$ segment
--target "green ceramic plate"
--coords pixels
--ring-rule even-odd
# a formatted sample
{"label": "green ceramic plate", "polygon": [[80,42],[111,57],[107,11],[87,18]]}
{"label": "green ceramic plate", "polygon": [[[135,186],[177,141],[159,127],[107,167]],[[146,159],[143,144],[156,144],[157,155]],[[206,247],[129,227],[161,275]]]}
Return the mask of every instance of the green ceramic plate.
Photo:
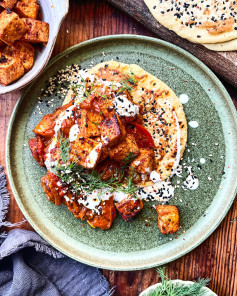
{"label": "green ceramic plate", "polygon": [[[10,182],[16,199],[20,208],[35,230],[52,245],[63,253],[77,260],[91,265],[114,270],[130,270],[147,268],[166,263],[179,257],[193,249],[209,236],[224,218],[232,203],[236,192],[237,182],[236,168],[237,164],[237,118],[234,106],[228,94],[220,82],[212,72],[197,59],[183,50],[171,44],[156,39],[140,36],[120,35],[99,38],[82,43],[67,50],[53,59],[47,68],[41,75],[24,93],[17,104],[10,121],[7,139],[7,166]],[[111,59],[117,60],[125,63],[136,63],[168,84],[178,94],[188,94],[190,100],[184,107],[188,121],[196,121],[200,124],[198,128],[189,128],[188,135],[188,144],[182,162],[192,164],[195,175],[199,178],[200,186],[196,191],[184,191],[178,183],[183,180],[175,177],[173,181],[177,185],[175,197],[171,202],[180,208],[182,229],[174,235],[162,236],[157,228],[157,216],[151,205],[147,204],[141,214],[130,223],[125,223],[120,217],[116,217],[112,228],[108,231],[93,229],[85,222],[76,220],[65,206],[58,207],[48,202],[40,185],[40,178],[46,173],[45,169],[40,167],[33,159],[27,144],[29,138],[33,137],[32,129],[42,117],[38,110],[38,99],[49,78],[59,70],[73,63],[79,63],[84,67]],[[62,103],[64,96],[55,97],[53,107],[47,103],[48,98],[44,97],[40,107],[42,114],[47,114]],[[204,158],[206,163],[200,165],[200,158]]]}

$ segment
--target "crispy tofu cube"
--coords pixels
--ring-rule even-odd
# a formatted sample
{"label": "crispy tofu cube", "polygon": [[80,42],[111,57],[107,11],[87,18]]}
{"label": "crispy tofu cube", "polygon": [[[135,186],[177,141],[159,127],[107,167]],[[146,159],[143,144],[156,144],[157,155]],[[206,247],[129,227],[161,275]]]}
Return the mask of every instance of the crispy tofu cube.
{"label": "crispy tofu cube", "polygon": [[[109,153],[108,148],[107,146],[103,146],[102,148],[102,152],[98,162],[99,163],[103,162],[107,157],[108,159]],[[101,142],[101,138],[99,137],[95,137],[94,140],[100,142]]]}
{"label": "crispy tofu cube", "polygon": [[27,29],[23,22],[16,13],[12,12],[8,12],[8,10],[4,10],[0,15],[0,39],[4,42],[9,45],[11,45],[17,40],[21,39],[22,36],[26,33]]}
{"label": "crispy tofu cube", "polygon": [[29,18],[23,18],[22,20],[24,23],[27,29],[27,31],[22,38],[22,40],[28,41],[34,43],[44,43],[48,42],[49,34],[49,25],[48,23],[33,19]]}
{"label": "crispy tofu cube", "polygon": [[33,131],[34,133],[43,137],[47,137],[48,138],[53,137],[55,133],[54,129],[55,125],[55,119],[53,115],[54,114],[48,114],[44,116],[43,117],[42,119],[34,129]]}
{"label": "crispy tofu cube", "polygon": [[118,116],[116,114],[112,114],[114,115],[105,118],[102,122],[100,127],[101,133],[101,139],[104,145],[111,146],[122,140],[126,134],[125,128]]}
{"label": "crispy tofu cube", "polygon": [[123,164],[127,156],[131,153],[135,156],[140,154],[140,150],[136,142],[134,137],[130,134],[128,134],[126,138],[123,140],[117,145],[111,148],[110,147],[109,154],[110,158],[115,160]]}
{"label": "crispy tofu cube", "polygon": [[4,85],[4,86],[8,85],[19,78],[24,75],[24,68],[20,60],[20,59],[13,58],[9,56],[5,55],[4,55],[0,53],[0,84]]}
{"label": "crispy tofu cube", "polygon": [[103,116],[99,115],[99,114],[92,111],[89,111],[85,109],[80,109],[77,115],[78,120],[78,124],[80,132],[80,136],[85,137],[96,137],[101,135],[99,126],[102,120],[103,120]]}
{"label": "crispy tofu cube", "polygon": [[131,162],[130,166],[135,169],[138,173],[145,174],[151,173],[152,169],[153,171],[154,161],[154,152],[152,149],[146,148],[140,148],[140,154]]}
{"label": "crispy tofu cube", "polygon": [[135,217],[143,208],[143,204],[142,200],[138,199],[132,199],[131,196],[128,195],[128,196],[118,203],[116,203],[116,208],[120,215],[121,215],[122,219],[126,221],[127,222],[131,221],[133,217]]}
{"label": "crispy tofu cube", "polygon": [[3,8],[8,9],[6,8],[12,9],[15,5],[17,1],[18,0],[1,0],[0,3],[0,4]]}
{"label": "crispy tofu cube", "polygon": [[29,43],[28,43],[21,41],[17,41],[11,46],[6,46],[3,50],[3,54],[16,58],[19,58],[22,62],[23,65],[26,72],[30,70],[33,66],[34,62],[34,54],[35,50],[33,46]]}
{"label": "crispy tofu cube", "polygon": [[85,168],[91,169],[94,168],[98,161],[102,152],[102,143],[100,143],[91,139],[87,138],[79,138],[78,140],[73,143],[71,147],[70,160],[75,162]]}
{"label": "crispy tofu cube", "polygon": [[111,113],[115,113],[114,112],[113,100],[109,100],[105,98],[101,97],[97,97],[99,98],[94,98],[93,101],[92,106],[94,107],[96,111],[100,112],[104,117],[110,116]]}
{"label": "crispy tofu cube", "polygon": [[173,205],[159,205],[155,207],[158,215],[158,227],[161,233],[164,234],[172,234],[178,231],[180,227],[179,222],[179,211],[177,207]]}
{"label": "crispy tofu cube", "polygon": [[29,18],[36,19],[38,14],[39,9],[39,5],[37,1],[38,0],[18,0],[18,1],[15,8],[16,13],[22,18]]}
{"label": "crispy tofu cube", "polygon": [[102,148],[102,153],[100,157],[99,162],[101,162],[106,159],[109,155],[109,152],[107,147],[105,146],[103,147]]}
{"label": "crispy tofu cube", "polygon": [[98,163],[96,167],[96,170],[99,174],[100,175],[102,180],[107,180],[111,178],[119,179],[119,172],[121,168],[121,165],[113,160],[109,158],[107,158],[103,161]]}

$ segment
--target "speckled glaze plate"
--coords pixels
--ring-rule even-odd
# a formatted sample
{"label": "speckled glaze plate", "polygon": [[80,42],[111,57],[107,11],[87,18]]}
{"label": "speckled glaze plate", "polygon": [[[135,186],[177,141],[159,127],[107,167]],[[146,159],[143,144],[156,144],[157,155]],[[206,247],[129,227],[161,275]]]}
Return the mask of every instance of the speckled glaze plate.
{"label": "speckled glaze plate", "polygon": [[[237,185],[237,118],[234,106],[228,94],[216,76],[201,62],[185,51],[171,44],[155,39],[142,36],[120,35],[99,38],[82,43],[67,50],[53,59],[46,69],[34,83],[24,92],[14,110],[9,126],[7,141],[7,166],[9,178],[13,192],[20,208],[35,230],[52,245],[61,252],[77,260],[95,266],[115,270],[129,270],[149,268],[169,262],[185,254],[195,248],[213,232],[225,216],[234,199]],[[157,215],[150,203],[146,204],[145,209],[131,223],[127,223],[117,216],[111,229],[107,231],[91,228],[86,222],[75,219],[65,206],[55,206],[48,201],[40,185],[40,178],[45,175],[46,170],[38,165],[32,157],[28,145],[28,139],[34,136],[32,130],[42,117],[39,113],[39,108],[45,114],[52,112],[55,107],[60,106],[63,100],[63,95],[54,98],[53,106],[48,102],[50,98],[44,97],[40,105],[38,98],[41,94],[41,89],[45,88],[49,78],[59,70],[73,63],[78,63],[84,67],[111,59],[117,60],[125,63],[136,63],[166,83],[179,95],[186,93],[191,99],[184,106],[188,122],[197,121],[200,125],[196,129],[189,127],[188,134],[188,144],[182,162],[191,165],[195,174],[199,179],[200,184],[197,190],[182,190],[182,179],[175,177],[172,182],[176,184],[175,197],[170,203],[178,206],[180,210],[180,221],[182,228],[174,235],[163,236],[157,228]],[[200,158],[205,158],[205,164],[200,164]]]}

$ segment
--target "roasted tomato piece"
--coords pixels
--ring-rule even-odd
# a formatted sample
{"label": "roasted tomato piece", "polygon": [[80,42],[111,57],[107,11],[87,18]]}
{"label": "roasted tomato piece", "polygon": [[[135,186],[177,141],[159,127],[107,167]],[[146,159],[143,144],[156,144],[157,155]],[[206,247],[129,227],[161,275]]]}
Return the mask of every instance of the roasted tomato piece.
{"label": "roasted tomato piece", "polygon": [[64,204],[64,196],[67,192],[68,188],[67,184],[61,181],[59,177],[48,171],[46,175],[47,176],[42,177],[41,180],[41,185],[49,200],[50,201],[56,205],[61,205],[63,202]]}
{"label": "roasted tomato piece", "polygon": [[142,126],[142,125],[135,123],[131,123],[126,126],[126,130],[128,134],[132,134],[134,136],[137,143],[140,148],[150,148],[155,147],[154,141],[151,135],[147,130],[147,129]]}
{"label": "roasted tomato piece", "polygon": [[103,202],[102,201],[101,208],[101,214],[99,215],[95,215],[93,219],[88,220],[88,222],[93,228],[97,228],[97,227],[103,230],[105,230],[109,229],[112,225],[114,218],[115,220],[116,214],[116,210],[113,202],[113,198],[111,197],[110,199]]}
{"label": "roasted tomato piece", "polygon": [[72,199],[74,200],[67,199],[66,201],[65,199],[65,204],[68,208],[68,210],[77,218],[81,218],[78,216],[82,210],[83,206],[84,205],[79,204],[77,201],[77,199]]}
{"label": "roasted tomato piece", "polygon": [[118,173],[121,167],[121,165],[117,162],[111,159],[107,158],[96,166],[96,170],[100,175],[102,180],[107,180],[111,178],[112,177],[116,178],[117,176],[118,178]]}
{"label": "roasted tomato piece", "polygon": [[142,200],[138,199],[135,200],[128,196],[118,203],[116,204],[116,208],[121,216],[123,220],[124,220],[127,222],[131,221],[133,217],[135,217],[143,208],[143,204]]}
{"label": "roasted tomato piece", "polygon": [[36,138],[29,139],[29,145],[32,155],[37,162],[38,162],[40,166],[45,166],[44,163],[44,149],[45,147],[43,139],[39,136],[34,137]]}
{"label": "roasted tomato piece", "polygon": [[177,207],[173,205],[159,205],[155,207],[158,215],[158,227],[161,233],[164,234],[172,234],[178,231],[180,227],[179,222],[179,211]]}
{"label": "roasted tomato piece", "polygon": [[44,151],[45,155],[44,153],[44,159],[45,163],[48,162],[57,162],[61,164],[62,164],[61,151],[61,149],[57,147],[50,149],[50,153],[49,151],[49,147],[51,146],[48,146]]}
{"label": "roasted tomato piece", "polygon": [[83,220],[87,220],[91,219],[96,215],[92,210],[87,208],[83,205],[78,203],[77,198],[71,198],[73,197],[71,193],[70,195],[70,192],[67,192],[66,197],[64,195],[64,203],[68,208],[68,209],[75,217],[75,218]]}

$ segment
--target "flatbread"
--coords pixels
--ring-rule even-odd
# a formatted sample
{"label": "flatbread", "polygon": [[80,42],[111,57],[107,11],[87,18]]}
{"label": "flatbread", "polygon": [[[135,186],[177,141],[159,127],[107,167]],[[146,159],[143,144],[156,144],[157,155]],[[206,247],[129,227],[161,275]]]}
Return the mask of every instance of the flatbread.
{"label": "flatbread", "polygon": [[209,49],[215,51],[236,51],[237,49],[237,39],[234,39],[232,40],[220,43],[212,44],[204,44],[202,45]]}
{"label": "flatbread", "polygon": [[237,17],[237,1],[217,0],[203,0],[205,1],[193,0],[144,0],[150,11],[157,21],[168,29],[172,30],[182,37],[196,43],[217,43],[229,41],[237,38],[237,25],[236,21]]}
{"label": "flatbread", "polygon": [[[147,72],[137,65],[132,64],[130,65],[114,61],[109,61],[97,65],[88,71],[90,74],[94,74],[99,80],[105,79],[108,81],[120,82],[127,75],[133,75],[138,81],[130,93],[130,100],[143,107],[143,119],[146,121],[145,126],[152,136],[157,147],[155,150],[156,165],[156,170],[160,175],[162,180],[166,179],[171,175],[172,175],[184,152],[187,140],[187,123],[183,107],[180,101],[173,91],[167,85],[157,78]],[[70,91],[64,103],[70,101],[72,93]]]}

